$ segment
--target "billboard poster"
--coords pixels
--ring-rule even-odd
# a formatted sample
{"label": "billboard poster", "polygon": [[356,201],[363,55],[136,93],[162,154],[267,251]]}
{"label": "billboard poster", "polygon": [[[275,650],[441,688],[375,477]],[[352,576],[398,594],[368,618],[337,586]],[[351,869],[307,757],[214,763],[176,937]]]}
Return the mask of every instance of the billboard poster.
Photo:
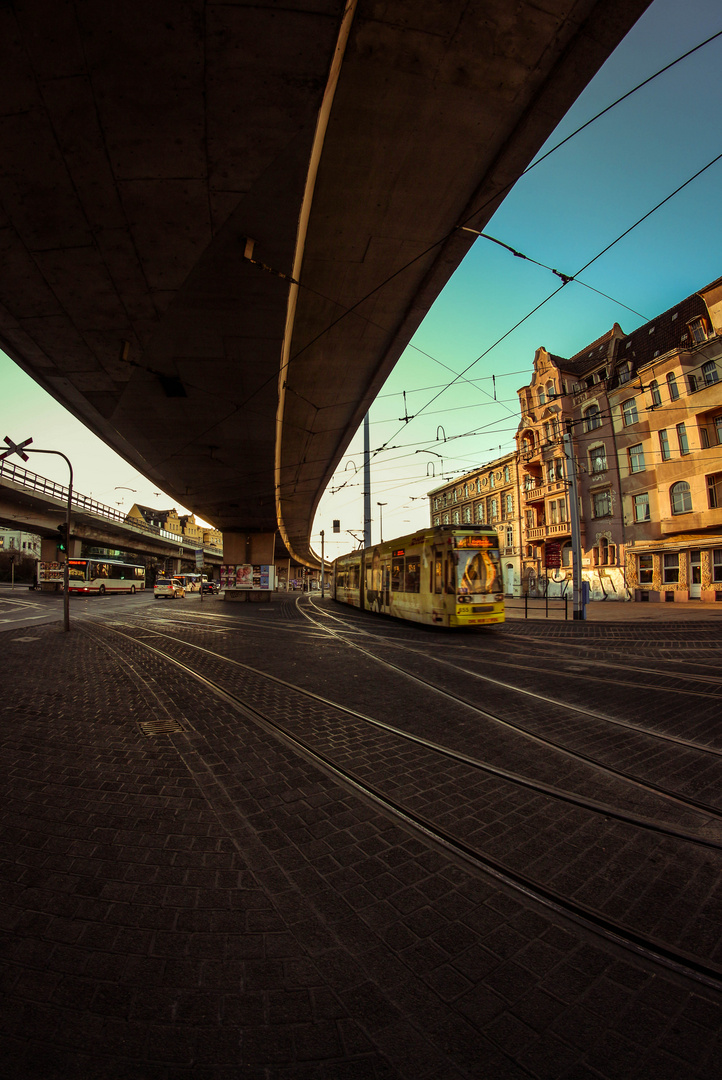
{"label": "billboard poster", "polygon": [[64,564],[56,562],[39,562],[37,567],[38,571],[38,583],[49,582],[64,582]]}
{"label": "billboard poster", "polygon": [[240,590],[265,591],[272,590],[274,581],[274,567],[270,565],[236,564],[225,564],[220,566],[220,588],[228,590],[236,589]]}

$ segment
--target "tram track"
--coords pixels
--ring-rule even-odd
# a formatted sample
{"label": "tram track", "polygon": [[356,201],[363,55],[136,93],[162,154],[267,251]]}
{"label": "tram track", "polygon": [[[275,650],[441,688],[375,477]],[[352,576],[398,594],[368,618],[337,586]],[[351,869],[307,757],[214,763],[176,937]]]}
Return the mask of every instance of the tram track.
{"label": "tram track", "polygon": [[[523,835],[513,857],[505,857],[497,842],[485,842],[482,823],[496,806],[514,804],[513,814],[524,814],[524,800],[550,800],[544,815],[554,817],[552,806],[567,806],[559,821],[548,823],[551,835],[573,837],[577,862],[599,843],[602,833],[619,858],[628,857],[630,847],[639,849],[639,858],[654,866],[655,844],[664,844],[663,862],[678,862],[680,881],[694,878],[707,859],[722,866],[718,842],[680,831],[657,829],[658,823],[634,821],[634,815],[613,816],[611,806],[570,803],[566,792],[557,793],[487,769],[483,785],[468,779],[479,764],[418,738],[409,751],[410,734],[380,723],[362,715],[277,678],[269,691],[269,675],[234,662],[230,667],[246,667],[241,681],[230,677],[218,678],[217,665],[229,659],[195,645],[198,660],[192,664],[177,651],[190,650],[191,644],[142,627],[123,628],[109,624],[95,632],[108,632],[127,649],[137,649],[171,664],[248,718],[268,726],[341,780],[420,830],[432,840],[489,873],[500,875],[523,891],[614,938],[634,949],[650,949],[666,963],[683,968],[702,980],[721,986],[722,967],[685,946],[684,934],[668,932],[669,941],[649,933],[645,921],[636,916],[623,919],[611,918],[603,902],[590,904],[583,872],[570,896],[542,872],[528,872],[524,865],[539,848],[537,841]],[[448,802],[453,787],[466,794],[457,814]],[[613,885],[613,871],[594,874],[599,889],[603,878]],[[651,848],[638,838],[657,836]],[[155,645],[137,636],[151,632]],[[405,759],[403,774],[393,765]],[[431,775],[433,791],[427,791]],[[614,901],[614,888],[607,900]]]}

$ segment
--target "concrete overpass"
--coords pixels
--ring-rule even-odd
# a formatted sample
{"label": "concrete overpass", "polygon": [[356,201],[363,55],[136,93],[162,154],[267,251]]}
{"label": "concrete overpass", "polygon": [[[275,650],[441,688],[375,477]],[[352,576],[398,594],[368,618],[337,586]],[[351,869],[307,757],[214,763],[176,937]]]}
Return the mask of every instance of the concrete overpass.
{"label": "concrete overpass", "polygon": [[67,0],[19,0],[0,6],[4,61],[0,73],[0,346],[42,386],[131,463],[180,502],[222,530],[228,561],[267,562],[277,528],[293,556],[315,565],[309,537],[316,505],[364,414],[407,343],[473,241],[460,222],[480,229],[569,106],[647,5],[648,0],[311,0],[237,2],[205,0]]}
{"label": "concrete overpass", "polygon": [[[189,539],[149,525],[139,526],[115,509],[74,491],[72,499],[71,532],[68,553],[69,558],[81,558],[83,543],[173,561],[178,570],[183,560],[194,560],[197,548]],[[5,460],[0,462],[0,527],[31,532],[41,536],[43,561],[57,560],[58,526],[66,521],[68,488]],[[224,554],[216,548],[203,546],[203,557],[205,566],[221,566]]]}

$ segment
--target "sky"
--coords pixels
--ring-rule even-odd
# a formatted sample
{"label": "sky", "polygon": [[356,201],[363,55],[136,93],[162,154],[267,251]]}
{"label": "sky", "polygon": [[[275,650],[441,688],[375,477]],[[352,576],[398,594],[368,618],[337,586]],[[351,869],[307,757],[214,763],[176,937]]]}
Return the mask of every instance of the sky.
{"label": "sky", "polygon": [[[529,382],[537,347],[569,358],[618,323],[626,334],[722,275],[722,158],[691,180],[722,152],[722,35],[636,91],[542,160],[538,159],[627,92],[722,29],[720,0],[655,0],[598,73],[508,195],[484,231],[529,258],[524,261],[491,241],[479,238],[430,311],[370,410],[372,542],[401,536],[429,523],[428,491],[513,449],[519,417],[517,390]],[[166,510],[174,501],[102,443],[0,352],[0,442],[6,433],[16,442],[32,435],[36,446],[62,450],[73,461],[75,490],[126,512],[135,501]],[[320,504],[312,532],[312,545],[320,554],[322,529],[326,559],[355,548],[364,531],[362,432],[352,442]],[[26,467],[65,484],[69,470],[61,459],[37,455]],[[600,253],[686,182],[686,186],[597,259]],[[570,275],[580,275],[555,294],[561,279],[531,260]],[[332,520],[339,519],[341,532],[333,535]]]}

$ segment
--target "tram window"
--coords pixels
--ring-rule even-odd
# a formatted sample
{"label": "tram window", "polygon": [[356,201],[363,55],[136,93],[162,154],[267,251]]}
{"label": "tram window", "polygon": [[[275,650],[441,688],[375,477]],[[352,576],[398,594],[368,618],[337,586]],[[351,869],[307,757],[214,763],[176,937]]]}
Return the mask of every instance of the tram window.
{"label": "tram window", "polygon": [[456,594],[455,581],[455,570],[456,560],[454,555],[452,554],[445,560],[446,572],[446,581],[445,590],[447,594]]}
{"label": "tram window", "polygon": [[406,558],[405,586],[404,591],[410,593],[418,593],[420,590],[420,561],[418,556]]}
{"label": "tram window", "polygon": [[403,576],[404,572],[404,558],[393,558],[391,566],[391,591],[396,592],[400,591],[402,587]]}
{"label": "tram window", "polygon": [[436,555],[434,563],[434,592],[437,594],[443,594],[443,557],[440,555]]}

